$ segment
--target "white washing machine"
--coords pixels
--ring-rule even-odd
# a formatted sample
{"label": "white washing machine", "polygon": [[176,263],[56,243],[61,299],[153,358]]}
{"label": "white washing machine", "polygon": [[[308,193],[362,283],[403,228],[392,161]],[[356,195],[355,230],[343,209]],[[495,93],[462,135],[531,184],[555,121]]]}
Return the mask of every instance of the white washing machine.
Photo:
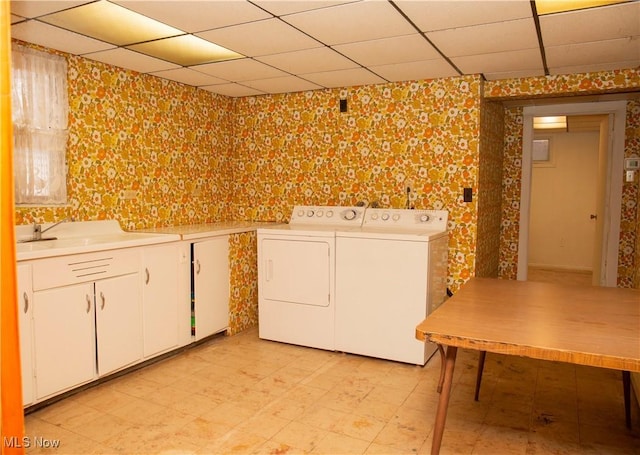
{"label": "white washing machine", "polygon": [[336,232],[336,307],[335,350],[419,365],[424,365],[437,349],[433,343],[422,343],[415,338],[415,327],[446,299],[447,260],[448,254],[447,211],[391,209],[375,209],[366,209],[364,224],[360,230]]}
{"label": "white washing machine", "polygon": [[295,206],[289,223],[257,229],[258,272],[259,338],[329,350],[335,350],[334,334],[335,330],[335,240],[336,230],[357,229],[363,224],[365,207]]}

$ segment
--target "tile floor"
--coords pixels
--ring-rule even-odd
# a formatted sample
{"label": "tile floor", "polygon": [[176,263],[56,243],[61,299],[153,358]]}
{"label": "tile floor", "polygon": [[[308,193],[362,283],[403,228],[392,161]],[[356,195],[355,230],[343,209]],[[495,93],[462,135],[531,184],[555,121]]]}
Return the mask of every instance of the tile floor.
{"label": "tile floor", "polygon": [[[260,340],[255,329],[230,337],[220,336],[179,355],[89,389],[26,416],[26,436],[59,442],[59,449],[32,446],[26,453],[85,454],[424,454],[429,453],[437,398],[436,388],[440,362],[436,356],[424,368],[358,356],[323,351]],[[479,402],[473,400],[476,371],[477,353],[463,350],[459,352],[442,449],[442,454],[640,454],[640,420],[634,407],[634,431],[625,429],[620,372],[488,354]]]}

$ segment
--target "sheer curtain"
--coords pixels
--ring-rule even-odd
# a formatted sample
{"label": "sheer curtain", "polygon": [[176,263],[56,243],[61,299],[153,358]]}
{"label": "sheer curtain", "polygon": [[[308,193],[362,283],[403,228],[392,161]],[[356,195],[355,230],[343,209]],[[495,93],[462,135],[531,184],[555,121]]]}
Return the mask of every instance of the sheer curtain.
{"label": "sheer curtain", "polygon": [[63,204],[67,203],[65,153],[68,134],[67,126],[68,122],[67,64],[64,57],[21,46],[14,43],[12,47],[12,112],[14,131],[14,155],[15,199],[17,204]]}

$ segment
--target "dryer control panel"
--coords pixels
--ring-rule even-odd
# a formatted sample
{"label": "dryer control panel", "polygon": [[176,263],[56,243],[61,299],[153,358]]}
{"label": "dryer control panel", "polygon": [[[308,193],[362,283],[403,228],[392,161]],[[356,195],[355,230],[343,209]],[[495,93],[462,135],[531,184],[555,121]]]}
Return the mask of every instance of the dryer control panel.
{"label": "dryer control panel", "polygon": [[366,208],[357,206],[295,206],[292,212],[289,224],[298,224],[328,226],[345,226],[358,227],[362,225]]}
{"label": "dryer control panel", "polygon": [[392,227],[399,230],[406,229],[432,231],[447,231],[448,211],[444,210],[423,210],[401,209],[369,208],[366,211],[363,226],[372,227]]}

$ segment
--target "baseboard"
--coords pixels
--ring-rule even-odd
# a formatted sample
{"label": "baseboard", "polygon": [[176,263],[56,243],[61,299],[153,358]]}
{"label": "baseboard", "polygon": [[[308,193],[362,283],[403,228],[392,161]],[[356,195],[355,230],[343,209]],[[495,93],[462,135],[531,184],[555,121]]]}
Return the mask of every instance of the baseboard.
{"label": "baseboard", "polygon": [[564,266],[532,263],[528,264],[528,268],[531,268],[544,270],[562,272],[585,273],[593,273],[592,268],[587,267],[581,268],[583,267]]}

